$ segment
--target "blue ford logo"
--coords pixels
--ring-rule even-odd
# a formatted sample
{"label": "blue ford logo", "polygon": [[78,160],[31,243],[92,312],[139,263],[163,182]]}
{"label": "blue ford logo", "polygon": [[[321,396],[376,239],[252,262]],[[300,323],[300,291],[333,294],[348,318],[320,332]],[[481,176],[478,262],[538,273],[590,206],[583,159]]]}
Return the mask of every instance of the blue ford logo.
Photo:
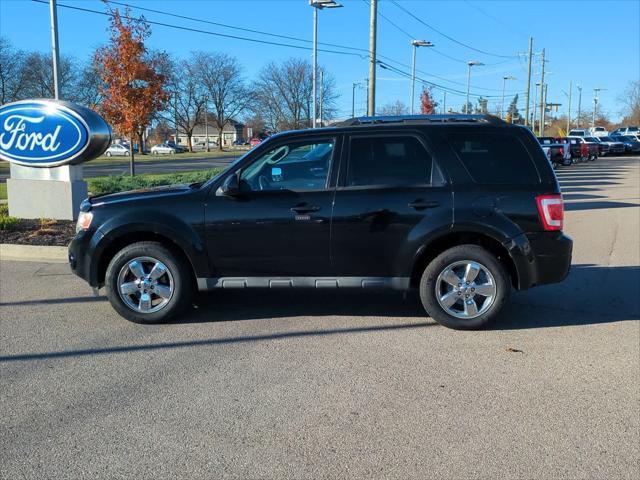
{"label": "blue ford logo", "polygon": [[0,108],[0,158],[16,164],[35,167],[52,167],[68,164],[80,163],[96,157],[103,153],[111,142],[111,132],[109,127],[99,115],[85,107],[67,102],[48,100],[29,100],[5,105]]}

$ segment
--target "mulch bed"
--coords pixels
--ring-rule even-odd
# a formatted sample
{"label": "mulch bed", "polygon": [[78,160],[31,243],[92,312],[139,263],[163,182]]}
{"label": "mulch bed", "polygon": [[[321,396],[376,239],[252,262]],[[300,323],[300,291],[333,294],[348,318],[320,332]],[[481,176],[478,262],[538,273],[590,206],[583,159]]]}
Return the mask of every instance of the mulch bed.
{"label": "mulch bed", "polygon": [[75,235],[75,222],[66,220],[39,220],[41,219],[27,220],[22,219],[21,222],[10,230],[0,230],[0,243],[9,244],[35,245],[44,246],[67,246]]}

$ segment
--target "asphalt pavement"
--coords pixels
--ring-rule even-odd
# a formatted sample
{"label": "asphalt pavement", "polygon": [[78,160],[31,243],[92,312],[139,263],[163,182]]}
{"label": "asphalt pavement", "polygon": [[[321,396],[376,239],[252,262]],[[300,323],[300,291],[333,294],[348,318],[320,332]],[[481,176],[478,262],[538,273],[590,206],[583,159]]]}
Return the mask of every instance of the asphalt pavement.
{"label": "asphalt pavement", "polygon": [[169,325],[143,326],[130,323],[117,316],[103,297],[93,297],[88,286],[68,272],[67,265],[1,261],[0,273],[0,478],[269,478],[432,478],[454,479],[477,478],[637,478],[640,454],[640,158],[606,158],[557,171],[566,198],[566,231],[575,239],[572,271],[564,283],[514,293],[501,318],[486,331],[453,332],[425,317],[415,295],[350,292],[223,292],[202,295],[195,310]]}

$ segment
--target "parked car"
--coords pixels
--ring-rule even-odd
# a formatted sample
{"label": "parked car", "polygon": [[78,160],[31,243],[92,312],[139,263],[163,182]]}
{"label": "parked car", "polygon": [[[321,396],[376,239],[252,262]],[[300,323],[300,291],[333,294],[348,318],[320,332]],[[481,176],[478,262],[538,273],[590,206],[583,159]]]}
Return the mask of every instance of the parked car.
{"label": "parked car", "polygon": [[588,135],[586,136],[595,137],[601,137],[608,136],[609,132],[603,127],[599,127],[595,126],[597,127],[590,127],[588,130]]}
{"label": "parked car", "polygon": [[598,147],[598,155],[600,156],[604,156],[608,153],[610,148],[608,144],[600,141],[597,137],[584,137],[585,141],[596,144]]}
{"label": "parked car", "polygon": [[163,145],[172,149],[177,153],[183,153],[188,151],[188,149],[187,148],[176,144],[175,142],[171,141],[164,141]]}
{"label": "parked car", "polygon": [[566,139],[562,140],[552,137],[538,137],[538,140],[545,154],[554,167],[555,168],[561,165],[568,166],[572,164],[571,154],[568,141]]}
{"label": "parked car", "polygon": [[262,141],[261,139],[255,137],[251,139],[249,143],[252,147],[259,145]]}
{"label": "parked car", "polygon": [[640,132],[639,127],[635,126],[629,126],[625,127],[622,127],[618,128],[612,132],[611,132],[610,136],[625,135],[636,135],[640,134]]}
{"label": "parked car", "polygon": [[271,137],[207,182],[91,197],[82,203],[75,237],[68,248],[71,269],[95,288],[105,287],[110,304],[121,316],[138,323],[159,323],[187,309],[196,290],[245,288],[290,289],[416,289],[427,314],[445,326],[458,329],[480,328],[500,314],[512,287],[520,290],[563,280],[571,266],[572,240],[563,234],[563,198],[554,172],[530,130],[484,115],[435,116],[355,118],[334,127],[285,132]]}
{"label": "parked car", "polygon": [[[193,144],[193,150],[196,151],[206,151],[206,147],[207,143],[206,141],[202,141]],[[209,140],[208,145],[209,143],[209,148],[210,150],[215,148],[219,145],[218,144],[215,140]]]}
{"label": "parked car", "polygon": [[606,137],[596,137],[600,142],[605,143],[609,145],[609,153],[614,154],[625,153],[625,147],[623,142],[615,140],[614,137],[604,136]]}
{"label": "parked car", "polygon": [[592,161],[596,159],[599,154],[599,147],[595,144],[587,142],[583,137],[575,136],[577,137],[566,137],[570,144],[570,146],[573,163]]}
{"label": "parked car", "polygon": [[235,140],[232,145],[236,146],[240,146],[248,144],[247,143],[247,141],[245,139],[239,138]]}
{"label": "parked car", "polygon": [[582,137],[590,135],[587,129],[572,129],[574,130],[570,130],[567,136],[570,137]]}
{"label": "parked car", "polygon": [[130,156],[130,149],[128,145],[118,144],[112,144],[104,153],[107,157],[116,156]]}
{"label": "parked car", "polygon": [[625,148],[625,153],[636,153],[640,152],[640,142],[634,136],[628,135],[619,135],[613,138],[620,141],[624,144]]}
{"label": "parked car", "polygon": [[173,154],[177,153],[175,148],[165,144],[157,144],[152,147],[150,151],[152,155],[165,154]]}

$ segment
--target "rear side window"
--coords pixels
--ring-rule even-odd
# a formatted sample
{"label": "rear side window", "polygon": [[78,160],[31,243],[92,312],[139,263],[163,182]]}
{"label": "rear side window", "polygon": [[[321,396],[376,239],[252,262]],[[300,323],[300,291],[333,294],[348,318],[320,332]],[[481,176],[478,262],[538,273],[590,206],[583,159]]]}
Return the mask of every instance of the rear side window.
{"label": "rear side window", "polygon": [[346,186],[399,186],[425,184],[431,183],[432,159],[428,152],[417,138],[412,136],[388,136],[384,137],[356,137],[351,139],[346,181]]}
{"label": "rear side window", "polygon": [[539,183],[540,181],[538,173],[531,157],[521,141],[515,135],[500,134],[488,132],[484,133],[455,133],[448,135],[448,139],[455,152],[474,181],[479,184],[492,184],[505,185],[509,184],[522,185]]}

